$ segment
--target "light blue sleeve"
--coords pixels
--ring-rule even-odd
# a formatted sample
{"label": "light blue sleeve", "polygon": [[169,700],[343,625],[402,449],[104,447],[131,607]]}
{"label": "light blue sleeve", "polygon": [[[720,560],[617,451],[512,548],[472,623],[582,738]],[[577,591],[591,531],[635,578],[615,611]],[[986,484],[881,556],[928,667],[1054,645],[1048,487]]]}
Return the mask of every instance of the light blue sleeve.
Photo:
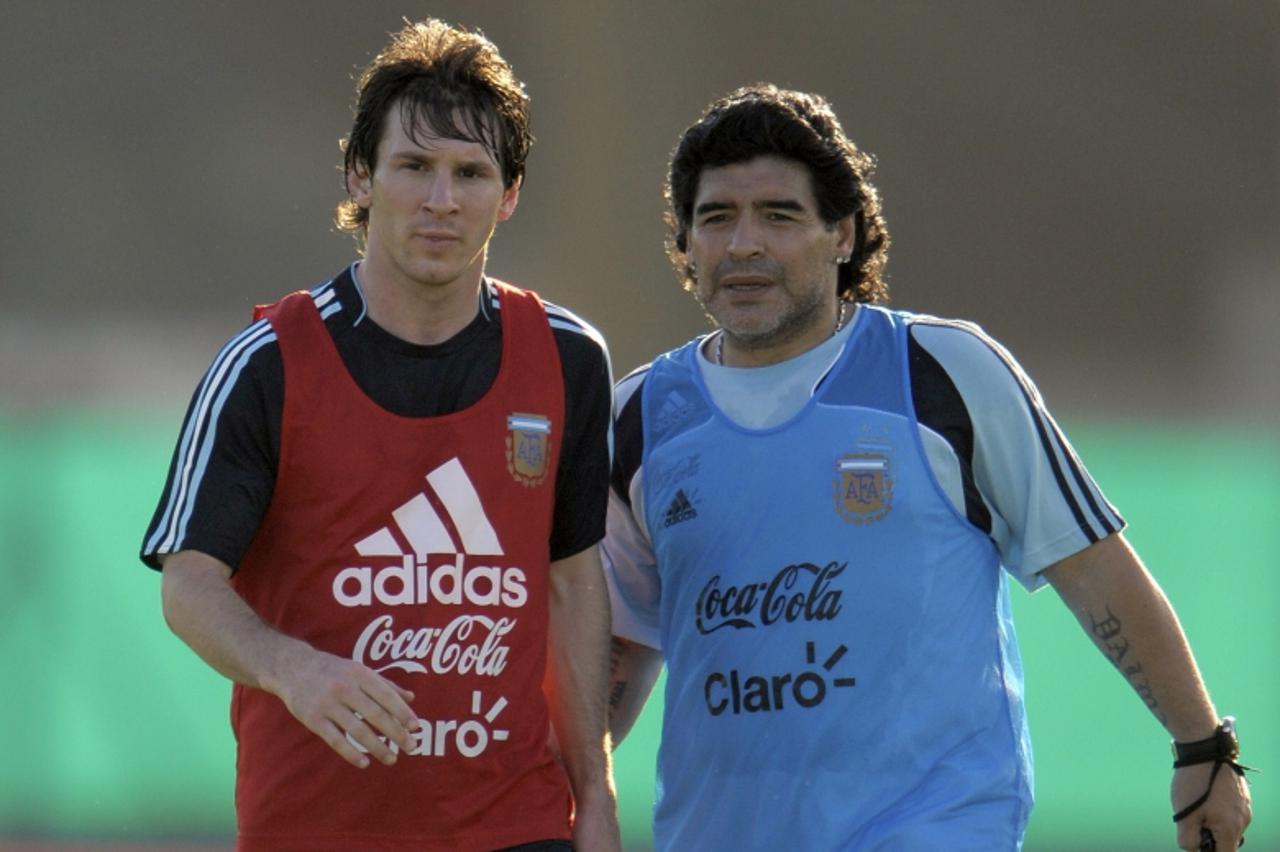
{"label": "light blue sleeve", "polygon": [[[645,530],[643,517],[638,517],[615,492],[611,490],[607,517],[606,536],[602,544],[602,560],[609,590],[614,634],[656,649],[661,649],[659,622],[661,585],[651,542]],[[641,507],[640,492],[643,470],[636,473],[632,481],[633,506]]]}
{"label": "light blue sleeve", "polygon": [[963,399],[974,430],[973,478],[978,490],[993,517],[991,534],[1006,569],[1027,588],[1034,590],[1044,584],[1043,569],[1124,527],[1123,519],[1105,497],[1048,410],[1037,387],[1011,354],[976,325],[959,322],[926,322],[915,324],[911,333],[945,370]]}

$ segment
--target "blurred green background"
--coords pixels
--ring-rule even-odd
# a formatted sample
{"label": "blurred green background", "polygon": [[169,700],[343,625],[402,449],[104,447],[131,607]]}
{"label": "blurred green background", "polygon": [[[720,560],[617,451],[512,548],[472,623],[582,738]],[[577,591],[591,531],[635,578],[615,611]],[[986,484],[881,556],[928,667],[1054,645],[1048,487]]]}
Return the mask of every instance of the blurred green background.
{"label": "blurred green background", "polygon": [[[136,548],[161,486],[178,420],[174,417],[145,421],[99,413],[48,413],[0,418],[0,551],[7,555],[0,634],[6,654],[0,728],[7,733],[4,759],[0,761],[0,848],[18,848],[35,840],[151,841],[164,848],[186,840],[230,845],[234,746],[228,723],[228,686],[166,629],[159,610],[158,577],[135,560]],[[1258,852],[1280,848],[1273,772],[1280,771],[1279,572],[1280,442],[1265,432],[1184,430],[1139,423],[1105,425],[1068,423],[1077,449],[1130,522],[1130,536],[1176,606],[1221,711],[1239,716],[1246,761],[1272,771],[1254,777],[1255,828],[1248,839]],[[1028,703],[1035,744],[1037,804],[1027,842],[1027,850],[1152,850],[1173,848],[1167,789],[1169,768],[1167,737],[1115,671],[1098,654],[1051,590],[1031,595],[1015,589],[1014,596],[1028,679]],[[647,848],[661,686],[636,729],[615,755],[619,795],[628,846]]]}

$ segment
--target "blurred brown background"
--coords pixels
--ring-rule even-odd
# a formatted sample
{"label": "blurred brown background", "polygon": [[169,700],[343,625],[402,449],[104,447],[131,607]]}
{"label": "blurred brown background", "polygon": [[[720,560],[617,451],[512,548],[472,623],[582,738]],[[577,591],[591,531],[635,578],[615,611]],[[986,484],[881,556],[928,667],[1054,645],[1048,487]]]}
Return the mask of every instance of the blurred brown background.
{"label": "blurred brown background", "polygon": [[1280,3],[1268,2],[567,2],[62,2],[5,3],[0,45],[5,110],[0,140],[6,202],[0,232],[0,399],[8,409],[85,404],[125,409],[181,407],[220,343],[246,322],[251,305],[328,278],[351,258],[354,244],[332,226],[332,208],[341,195],[337,141],[348,129],[355,74],[405,17],[433,15],[483,29],[510,60],[532,94],[536,141],[519,212],[498,232],[490,272],[536,289],[594,322],[610,339],[617,375],[706,327],[694,303],[680,291],[662,253],[661,184],[670,147],[708,101],[738,85],[762,79],[827,95],[858,144],[874,153],[894,243],[889,269],[896,306],[977,320],[1018,354],[1058,411],[1123,418],[1167,416],[1280,424],[1274,329],[1280,308]]}

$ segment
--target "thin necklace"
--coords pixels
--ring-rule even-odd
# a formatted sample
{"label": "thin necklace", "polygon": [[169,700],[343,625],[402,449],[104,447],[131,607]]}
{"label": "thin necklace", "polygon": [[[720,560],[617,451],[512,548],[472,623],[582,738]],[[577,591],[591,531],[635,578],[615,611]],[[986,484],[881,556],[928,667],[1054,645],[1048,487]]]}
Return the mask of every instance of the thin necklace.
{"label": "thin necklace", "polygon": [[[833,330],[830,336],[833,337],[843,329],[846,321],[846,308],[847,302],[843,300],[839,300],[837,321]],[[717,336],[714,357],[714,363],[723,366],[724,362],[723,358],[724,340],[725,334],[723,330],[720,330]]]}

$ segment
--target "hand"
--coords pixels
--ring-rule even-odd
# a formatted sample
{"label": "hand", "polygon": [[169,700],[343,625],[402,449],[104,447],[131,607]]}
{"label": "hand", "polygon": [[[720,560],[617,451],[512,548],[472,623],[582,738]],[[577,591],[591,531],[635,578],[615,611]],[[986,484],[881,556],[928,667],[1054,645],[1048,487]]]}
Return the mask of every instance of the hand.
{"label": "hand", "polygon": [[[1245,829],[1251,821],[1250,797],[1245,780],[1228,766],[1224,765],[1213,780],[1209,798],[1198,808],[1177,824],[1177,843],[1179,848],[1186,850],[1200,850],[1201,828],[1207,828],[1214,836],[1216,852],[1233,852],[1238,848]],[[1214,764],[1204,763],[1175,770],[1171,786],[1171,802],[1176,813],[1203,795],[1209,784]]]}
{"label": "hand", "polygon": [[396,763],[396,752],[390,743],[407,752],[416,746],[411,732],[419,729],[418,715],[408,705],[414,694],[355,661],[304,646],[300,658],[285,666],[279,681],[271,690],[283,701],[294,716],[347,761],[360,769],[369,766],[369,753],[387,766]]}
{"label": "hand", "polygon": [[575,796],[573,835],[574,849],[580,852],[621,852],[621,841],[616,809],[616,798],[611,791],[602,790],[597,793]]}

